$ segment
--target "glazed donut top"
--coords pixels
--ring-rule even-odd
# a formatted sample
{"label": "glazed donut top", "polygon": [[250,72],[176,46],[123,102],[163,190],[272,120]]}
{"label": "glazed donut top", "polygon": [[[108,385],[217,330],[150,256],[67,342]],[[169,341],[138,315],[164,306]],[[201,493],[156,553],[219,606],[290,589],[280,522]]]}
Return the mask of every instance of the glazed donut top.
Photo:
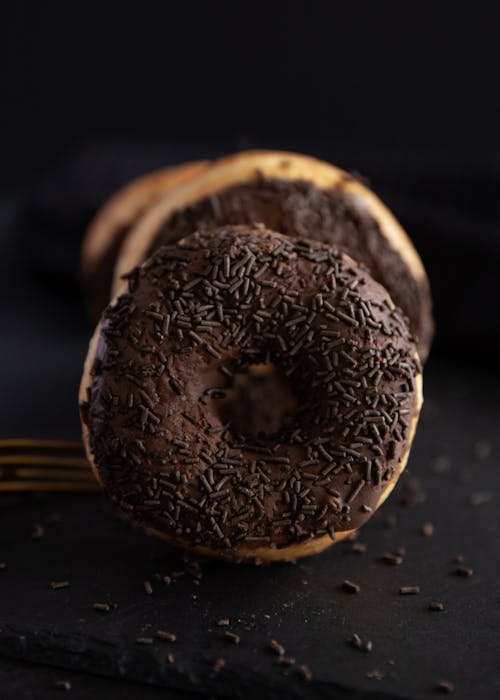
{"label": "glazed donut top", "polygon": [[[404,318],[382,286],[348,256],[322,243],[290,239],[266,229],[238,226],[193,235],[161,249],[129,275],[129,289],[105,312],[81,418],[88,429],[91,459],[109,496],[138,523],[183,541],[229,551],[240,545],[280,547],[303,540],[356,528],[367,519],[404,465],[420,406],[419,386],[420,368],[416,348]],[[272,434],[250,435],[226,422],[217,406],[238,376],[263,363],[281,373],[298,400],[295,409]]]}
{"label": "glazed donut top", "polygon": [[228,187],[172,214],[159,230],[153,243],[149,248],[148,255],[160,246],[180,239],[197,230],[209,230],[217,226],[262,223],[267,227],[287,235],[315,239],[343,247],[356,260],[366,265],[372,277],[386,288],[394,302],[403,309],[409,320],[411,330],[416,338],[421,359],[426,361],[433,334],[433,324],[430,312],[432,305],[429,285],[426,276],[417,277],[409,273],[407,265],[397,250],[392,247],[381,231],[379,224],[365,206],[361,198],[340,187],[324,189],[306,181],[258,177],[254,179]]}

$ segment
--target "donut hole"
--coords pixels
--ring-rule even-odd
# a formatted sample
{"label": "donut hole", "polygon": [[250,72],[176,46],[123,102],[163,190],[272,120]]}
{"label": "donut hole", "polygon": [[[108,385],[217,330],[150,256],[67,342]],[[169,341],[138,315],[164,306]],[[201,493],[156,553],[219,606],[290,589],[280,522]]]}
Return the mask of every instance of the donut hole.
{"label": "donut hole", "polygon": [[223,424],[229,424],[230,431],[234,434],[249,438],[272,436],[284,430],[292,421],[298,406],[298,399],[286,376],[275,364],[268,362],[259,362],[251,364],[235,373],[230,386],[224,389],[223,395],[215,401],[215,408]]}

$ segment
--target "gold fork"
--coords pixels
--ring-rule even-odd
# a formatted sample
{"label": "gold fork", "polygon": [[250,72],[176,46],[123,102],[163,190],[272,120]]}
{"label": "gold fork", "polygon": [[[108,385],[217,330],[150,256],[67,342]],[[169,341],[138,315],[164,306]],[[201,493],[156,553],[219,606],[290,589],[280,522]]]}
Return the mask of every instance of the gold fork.
{"label": "gold fork", "polygon": [[83,445],[79,442],[23,439],[0,439],[0,492],[39,491],[96,491],[100,489],[84,453]]}

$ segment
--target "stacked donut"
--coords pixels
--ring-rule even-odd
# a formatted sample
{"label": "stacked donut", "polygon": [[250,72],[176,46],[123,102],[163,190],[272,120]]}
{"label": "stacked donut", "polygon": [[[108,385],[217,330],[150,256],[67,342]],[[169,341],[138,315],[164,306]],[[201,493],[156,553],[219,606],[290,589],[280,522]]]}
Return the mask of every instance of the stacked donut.
{"label": "stacked donut", "polygon": [[202,554],[235,560],[292,560],[315,553],[354,533],[386,499],[407,463],[422,403],[422,365],[427,358],[433,331],[430,289],[423,266],[408,236],[380,200],[358,180],[330,165],[305,156],[278,152],[245,152],[210,163],[190,164],[146,176],[119,192],[99,213],[87,233],[81,255],[89,309],[94,319],[107,299],[113,299],[100,316],[88,352],[79,393],[85,447],[96,476],[122,514],[167,541]]}

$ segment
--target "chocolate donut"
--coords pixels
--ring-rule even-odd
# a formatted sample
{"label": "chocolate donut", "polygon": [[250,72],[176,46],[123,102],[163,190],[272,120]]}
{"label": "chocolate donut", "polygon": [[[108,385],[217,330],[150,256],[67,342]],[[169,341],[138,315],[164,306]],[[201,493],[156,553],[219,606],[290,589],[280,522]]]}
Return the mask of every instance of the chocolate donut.
{"label": "chocolate donut", "polygon": [[[240,226],[195,234],[160,249],[140,267],[129,273],[128,287],[105,312],[91,342],[80,389],[81,418],[88,457],[107,494],[131,520],[172,543],[208,555],[233,559],[290,560],[318,552],[360,528],[388,495],[406,465],[422,402],[420,361],[404,316],[394,305],[385,289],[347,255],[323,243],[293,239],[265,229]],[[221,409],[240,377],[259,372],[279,374],[282,386],[296,398],[293,406],[269,432],[255,432],[233,423],[231,405]]]}
{"label": "chocolate donut", "polygon": [[200,161],[167,168],[147,174],[132,181],[112,196],[98,212],[88,227],[83,240],[81,254],[81,274],[88,316],[93,323],[97,322],[101,313],[110,300],[113,272],[119,250],[127,234],[135,221],[146,209],[173,188],[200,174],[209,164]]}
{"label": "chocolate donut", "polygon": [[179,239],[194,232],[222,225],[253,224],[257,222],[288,235],[314,239],[341,246],[356,260],[366,265],[374,279],[385,287],[396,304],[401,307],[408,318],[422,361],[427,358],[433,334],[432,303],[429,284],[423,265],[407,235],[389,211],[367,187],[342,170],[313,158],[283,152],[245,152],[221,159],[200,175],[168,195],[139,219],[125,240],[118,259],[115,278],[115,292],[120,288],[119,278],[147,257],[159,246]]}

